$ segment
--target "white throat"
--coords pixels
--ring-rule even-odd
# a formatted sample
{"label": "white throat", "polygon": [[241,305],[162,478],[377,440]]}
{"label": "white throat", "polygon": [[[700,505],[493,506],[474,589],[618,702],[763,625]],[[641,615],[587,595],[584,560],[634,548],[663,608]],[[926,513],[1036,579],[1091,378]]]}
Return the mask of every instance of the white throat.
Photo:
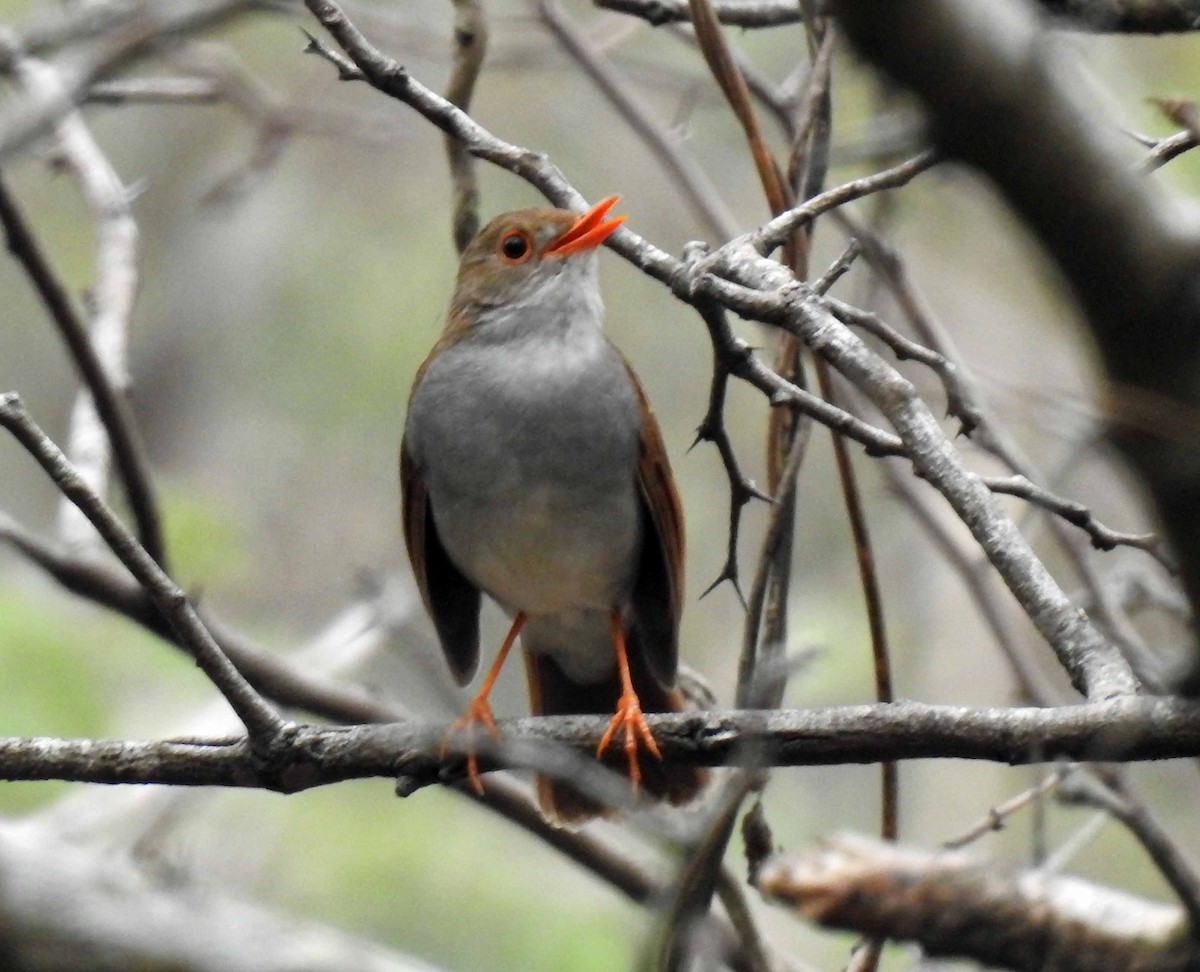
{"label": "white throat", "polygon": [[603,310],[594,253],[551,262],[529,278],[527,284],[502,305],[483,308],[473,331],[481,338],[490,342],[529,339],[545,340],[556,337],[571,341],[600,335],[603,319]]}

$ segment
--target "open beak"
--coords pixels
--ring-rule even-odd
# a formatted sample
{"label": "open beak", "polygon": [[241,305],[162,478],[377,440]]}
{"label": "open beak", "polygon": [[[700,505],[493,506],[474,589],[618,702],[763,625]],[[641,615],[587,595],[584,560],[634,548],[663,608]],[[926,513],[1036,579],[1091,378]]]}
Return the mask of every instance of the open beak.
{"label": "open beak", "polygon": [[628,217],[621,215],[605,220],[606,215],[621,197],[612,195],[600,201],[579,218],[568,230],[552,242],[544,251],[545,255],[565,256],[597,247]]}

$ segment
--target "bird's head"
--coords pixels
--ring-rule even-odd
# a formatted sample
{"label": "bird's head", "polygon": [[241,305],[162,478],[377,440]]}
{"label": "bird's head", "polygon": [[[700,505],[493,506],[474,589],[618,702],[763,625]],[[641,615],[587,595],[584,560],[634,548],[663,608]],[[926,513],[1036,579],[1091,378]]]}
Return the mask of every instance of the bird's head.
{"label": "bird's head", "polygon": [[452,332],[491,326],[508,331],[503,325],[526,327],[587,313],[599,320],[600,306],[595,257],[596,248],[625,220],[625,216],[606,217],[619,198],[614,196],[602,200],[582,215],[562,209],[534,208],[506,213],[492,220],[475,236],[462,255],[447,328]]}

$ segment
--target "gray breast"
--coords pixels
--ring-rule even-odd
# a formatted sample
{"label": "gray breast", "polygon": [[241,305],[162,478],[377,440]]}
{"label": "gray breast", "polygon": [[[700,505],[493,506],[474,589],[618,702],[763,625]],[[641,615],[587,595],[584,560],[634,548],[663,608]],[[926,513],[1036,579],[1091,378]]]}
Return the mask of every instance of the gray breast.
{"label": "gray breast", "polygon": [[430,364],[410,403],[407,431],[409,448],[425,480],[438,531],[447,552],[463,572],[509,610],[550,615],[584,609],[605,610],[627,595],[642,540],[636,473],[640,417],[623,361],[595,327],[591,328],[490,344],[466,339],[447,349]]}

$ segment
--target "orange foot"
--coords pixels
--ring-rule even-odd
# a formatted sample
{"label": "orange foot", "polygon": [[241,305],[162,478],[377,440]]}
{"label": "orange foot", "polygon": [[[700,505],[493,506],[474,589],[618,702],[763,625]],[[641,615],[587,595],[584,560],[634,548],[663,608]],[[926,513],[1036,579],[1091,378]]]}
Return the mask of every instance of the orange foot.
{"label": "orange foot", "polygon": [[499,738],[499,734],[488,699],[482,695],[473,698],[462,715],[451,724],[444,735],[439,751],[439,757],[444,757],[450,748],[453,737],[463,732],[467,733],[468,739],[465,749],[467,757],[467,774],[472,787],[479,795],[483,795],[484,789],[478,768],[474,745],[475,727],[482,724],[492,738]]}
{"label": "orange foot", "polygon": [[650,729],[644,718],[637,695],[631,691],[625,691],[620,697],[616,711],[599,743],[596,753],[598,757],[603,755],[610,742],[619,731],[623,736],[623,746],[628,763],[629,778],[635,792],[641,779],[641,774],[637,758],[639,737],[648,749],[656,758],[661,759],[661,753]]}

